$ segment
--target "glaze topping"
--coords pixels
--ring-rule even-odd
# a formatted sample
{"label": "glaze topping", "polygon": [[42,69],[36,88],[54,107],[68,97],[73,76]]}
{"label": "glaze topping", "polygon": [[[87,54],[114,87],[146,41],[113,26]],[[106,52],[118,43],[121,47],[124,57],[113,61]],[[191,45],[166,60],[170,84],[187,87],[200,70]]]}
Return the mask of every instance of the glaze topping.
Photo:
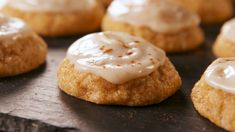
{"label": "glaze topping", "polygon": [[140,38],[135,37],[125,33],[117,32],[102,32],[100,33],[96,33],[88,35],[80,39],[71,45],[67,53],[67,57],[76,67],[80,72],[85,72],[92,73],[99,76],[108,81],[114,84],[121,84],[137,78],[145,76],[151,73],[155,70],[165,62],[165,53],[162,49],[157,48],[150,43]]}
{"label": "glaze topping", "polygon": [[231,20],[227,22],[223,25],[221,33],[223,37],[235,43],[235,19],[231,19]]}
{"label": "glaze topping", "polygon": [[10,36],[18,34],[23,34],[27,32],[27,31],[31,31],[31,29],[22,21],[16,18],[8,17],[2,14],[0,14],[0,36],[1,38],[4,37]]}
{"label": "glaze topping", "polygon": [[169,33],[174,32],[178,32],[178,31],[192,26],[199,25],[200,21],[199,17],[196,14],[189,11],[167,0],[114,0],[108,9],[108,15],[113,19],[116,21],[124,22],[130,24],[132,24],[138,26],[143,26],[148,27],[154,31],[158,32]]}
{"label": "glaze topping", "polygon": [[207,83],[211,86],[215,88],[220,89],[227,92],[235,94],[235,58],[220,58],[213,62],[207,69],[205,73],[205,79]]}

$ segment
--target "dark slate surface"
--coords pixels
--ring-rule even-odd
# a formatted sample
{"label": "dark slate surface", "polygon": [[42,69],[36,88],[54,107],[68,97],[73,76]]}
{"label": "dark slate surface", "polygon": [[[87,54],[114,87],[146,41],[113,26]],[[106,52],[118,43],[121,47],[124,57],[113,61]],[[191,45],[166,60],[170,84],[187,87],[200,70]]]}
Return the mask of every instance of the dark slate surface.
{"label": "dark slate surface", "polygon": [[170,59],[172,60],[183,79],[183,87],[174,95],[160,104],[144,107],[105,106],[92,104],[69,96],[59,90],[56,81],[56,72],[57,66],[64,56],[69,45],[79,37],[52,39],[46,39],[49,45],[49,53],[46,64],[45,64],[36,70],[16,77],[4,78],[0,79],[0,131],[17,131],[39,132],[46,131],[50,132],[55,131],[83,131],[87,132],[126,131],[137,131],[135,132],[147,131],[182,132],[182,131],[199,132],[203,131],[207,132],[224,131],[198,115],[198,114],[194,109],[190,97],[191,90],[194,84],[200,77],[206,68],[215,58],[211,52],[211,46],[219,30],[220,26],[213,26],[209,27],[203,27],[206,32],[207,39],[204,46],[194,51],[182,54],[175,54],[169,55]]}

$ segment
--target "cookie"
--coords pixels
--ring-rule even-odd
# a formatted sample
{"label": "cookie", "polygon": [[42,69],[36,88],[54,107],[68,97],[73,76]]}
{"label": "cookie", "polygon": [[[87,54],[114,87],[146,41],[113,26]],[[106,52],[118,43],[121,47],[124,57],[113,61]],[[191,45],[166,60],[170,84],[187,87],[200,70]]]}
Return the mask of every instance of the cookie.
{"label": "cookie", "polygon": [[202,23],[208,24],[219,23],[223,22],[227,20],[233,16],[233,5],[231,1],[229,0],[207,0],[206,2],[203,0],[199,0],[200,2],[200,6],[198,12],[201,17]]}
{"label": "cookie", "polygon": [[169,0],[169,1],[174,3],[175,4],[179,5],[189,10],[197,13],[197,12],[199,8],[200,2],[199,1],[201,0]]}
{"label": "cookie", "polygon": [[223,22],[227,20],[233,16],[233,4],[231,0],[206,0],[208,1],[202,0],[170,0],[188,9],[194,10],[194,11],[198,13],[201,18],[203,24],[214,24]]}
{"label": "cookie", "polygon": [[114,0],[108,9],[108,11],[104,18],[102,23],[102,27],[103,31],[116,31],[127,32],[133,35],[144,38],[152,43],[156,46],[164,50],[169,53],[189,51],[195,49],[201,45],[204,40],[204,35],[202,31],[199,26],[200,20],[196,14],[189,11],[181,7],[166,0],[148,0],[139,2],[135,1],[130,1]]}
{"label": "cookie", "polygon": [[212,122],[221,127],[229,131],[235,131],[235,85],[234,80],[235,74],[235,58],[222,58],[218,59],[209,66],[200,80],[194,87],[191,94],[192,100],[196,110],[204,117],[208,119]]}
{"label": "cookie", "polygon": [[181,79],[177,71],[161,49],[157,48],[150,43],[140,38],[132,36],[128,34],[120,32],[103,32],[99,33],[91,34],[80,39],[73,44],[68,50],[66,58],[59,65],[57,76],[60,89],[72,96],[91,102],[98,104],[111,105],[141,106],[159,103],[175,93],[181,85]]}
{"label": "cookie", "polygon": [[213,46],[213,50],[214,54],[218,57],[235,57],[235,19],[233,19],[229,21],[224,24],[221,30],[221,32],[219,36],[218,36],[214,45]]}
{"label": "cookie", "polygon": [[9,15],[17,17],[22,19],[28,23],[38,34],[51,37],[72,35],[81,34],[87,33],[95,31],[100,28],[101,20],[104,14],[104,10],[101,4],[95,0],[36,0],[32,1],[26,0],[11,0],[2,8],[3,12]]}
{"label": "cookie", "polygon": [[18,19],[5,16],[1,14],[0,17],[0,25],[1,23],[0,32],[0,77],[13,76],[30,71],[38,67],[45,62],[46,57],[47,53],[47,46],[43,40],[34,32],[33,32],[31,28],[26,25],[25,23]]}

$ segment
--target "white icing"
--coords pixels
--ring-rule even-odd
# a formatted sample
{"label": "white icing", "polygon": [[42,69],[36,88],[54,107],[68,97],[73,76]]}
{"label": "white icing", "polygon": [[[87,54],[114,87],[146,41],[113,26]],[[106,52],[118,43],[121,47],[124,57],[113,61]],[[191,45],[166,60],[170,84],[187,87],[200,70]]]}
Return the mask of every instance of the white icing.
{"label": "white icing", "polygon": [[85,11],[85,10],[93,8],[97,3],[95,0],[9,0],[8,5],[17,9],[29,11],[58,11],[62,12],[73,11],[78,11],[82,10]]}
{"label": "white icing", "polygon": [[227,22],[223,25],[221,33],[223,37],[233,42],[235,42],[235,19],[231,19],[231,20]]}
{"label": "white icing", "polygon": [[213,87],[230,93],[235,94],[235,58],[220,58],[213,62],[207,69],[205,73],[205,79],[208,84]]}
{"label": "white icing", "polygon": [[128,34],[119,32],[105,32],[103,33],[96,33],[88,35],[80,39],[70,46],[67,53],[67,57],[72,63],[76,65],[77,69],[81,72],[93,73],[114,84],[121,84],[126,82],[140,77],[145,76],[153,72],[157,68],[164,63],[165,59],[165,53],[162,49],[157,48],[150,43],[140,38],[134,37]]}
{"label": "white icing", "polygon": [[28,31],[31,31],[31,29],[22,21],[16,18],[8,17],[2,14],[0,14],[0,38],[3,38],[9,36],[15,35],[20,33],[23,34]]}
{"label": "white icing", "polygon": [[191,27],[192,26],[199,25],[200,21],[199,17],[195,14],[167,0],[114,0],[108,9],[108,15],[113,19],[117,21],[125,22],[131,24],[139,26],[144,26],[148,27],[157,32],[161,32],[165,33],[172,32],[176,32],[185,28]]}

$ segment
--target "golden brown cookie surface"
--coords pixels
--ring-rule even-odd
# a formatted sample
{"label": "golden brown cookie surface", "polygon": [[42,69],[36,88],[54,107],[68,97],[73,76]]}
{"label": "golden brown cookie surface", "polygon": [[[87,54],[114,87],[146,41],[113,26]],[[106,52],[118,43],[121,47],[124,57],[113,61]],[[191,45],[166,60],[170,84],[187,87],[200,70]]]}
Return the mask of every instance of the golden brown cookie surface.
{"label": "golden brown cookie surface", "polygon": [[36,32],[44,36],[49,36],[53,37],[58,36],[66,36],[70,35],[81,34],[91,32],[97,30],[100,26],[101,20],[104,13],[103,7],[95,0],[78,0],[80,1],[74,0],[70,1],[62,0],[57,1],[57,0],[48,1],[46,0],[40,1],[36,0],[34,4],[30,3],[25,0],[16,0],[8,2],[3,8],[3,12],[11,16],[17,17],[22,19],[28,23]]}
{"label": "golden brown cookie surface", "polygon": [[207,118],[212,122],[221,127],[229,131],[235,131],[235,95],[233,94],[228,93],[221,90],[216,89],[210,86],[204,81],[203,76],[202,78],[194,87],[191,95],[193,103],[196,109],[200,114],[206,118]]}
{"label": "golden brown cookie surface", "polygon": [[150,75],[133,80],[121,85],[116,85],[109,82],[96,75],[88,73],[80,73],[75,67],[68,59],[65,59],[59,66],[57,75],[58,79],[59,86],[62,90],[68,94],[76,97],[82,99],[98,104],[115,105],[141,106],[159,103],[173,94],[177,91],[181,84],[181,80],[178,74],[172,64],[167,59],[164,65],[157,70],[150,74]]}
{"label": "golden brown cookie surface", "polygon": [[233,10],[233,5],[231,1],[229,0],[207,0],[206,2],[203,0],[199,0],[200,2],[199,8],[198,11],[199,15],[201,16],[202,22],[203,23],[207,24],[220,23],[225,21],[232,17],[234,9]]}
{"label": "golden brown cookie surface", "polygon": [[11,76],[12,76],[27,72],[31,70],[36,68],[45,62],[45,60],[47,52],[47,46],[44,41],[20,20],[14,18],[10,18],[2,15],[0,15],[0,22],[2,26],[0,28],[1,35],[0,36],[0,77]]}

